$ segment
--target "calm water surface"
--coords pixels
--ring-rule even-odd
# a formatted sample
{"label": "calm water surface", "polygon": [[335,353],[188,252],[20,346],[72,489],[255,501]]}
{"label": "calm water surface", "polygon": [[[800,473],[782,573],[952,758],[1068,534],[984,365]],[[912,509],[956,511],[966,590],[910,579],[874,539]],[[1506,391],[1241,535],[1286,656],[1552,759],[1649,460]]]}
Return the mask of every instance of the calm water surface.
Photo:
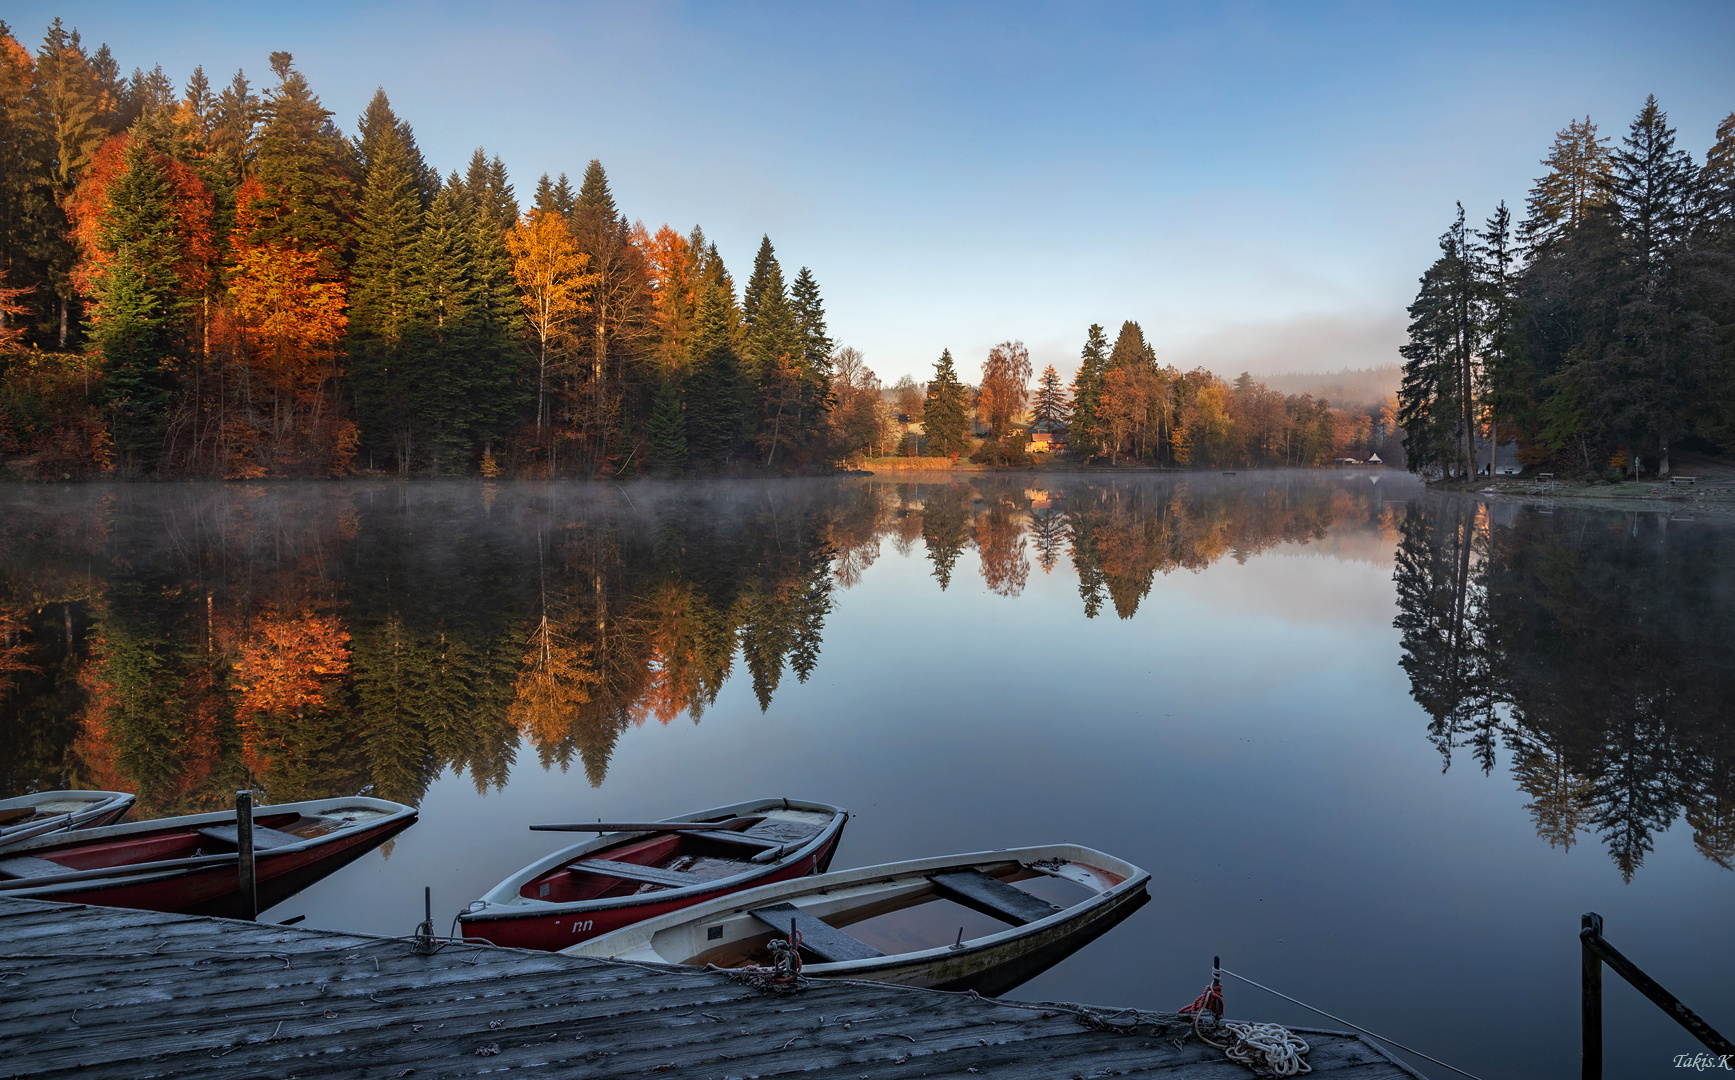
{"label": "calm water surface", "polygon": [[[1735,526],[1726,520],[1484,503],[1432,494],[1402,475],[1288,473],[1219,478],[1056,476],[900,484],[871,480],[616,488],[495,484],[205,485],[0,489],[0,796],[73,785],[136,790],[143,816],[219,808],[249,782],[270,802],[362,792],[419,804],[421,822],[389,846],[264,916],[363,932],[409,933],[428,884],[442,918],[562,840],[524,829],[533,821],[655,817],[770,793],[821,799],[855,811],[834,867],[1063,839],[1102,848],[1153,870],[1152,905],[1014,995],[1174,1009],[1205,985],[1213,953],[1235,970],[1490,1078],[1577,1075],[1578,914],[1601,911],[1611,940],[1726,1034],[1735,1024]],[[1607,984],[1609,1075],[1663,1075],[1692,1041],[1622,983]],[[1231,981],[1231,1013],[1318,1027],[1321,1019]]]}

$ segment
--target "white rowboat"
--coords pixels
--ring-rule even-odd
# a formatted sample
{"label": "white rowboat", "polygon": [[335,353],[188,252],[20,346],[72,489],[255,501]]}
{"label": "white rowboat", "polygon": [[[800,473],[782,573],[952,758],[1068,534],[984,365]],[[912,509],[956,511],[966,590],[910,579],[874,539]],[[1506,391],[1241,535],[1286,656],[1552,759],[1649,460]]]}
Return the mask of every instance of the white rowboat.
{"label": "white rowboat", "polygon": [[625,927],[562,950],[565,954],[723,968],[770,967],[772,941],[800,933],[804,977],[859,979],[946,990],[972,990],[988,995],[1002,994],[1049,968],[1111,928],[1147,902],[1150,873],[1107,854],[1077,845],[1055,844],[908,861],[818,875],[744,891]]}

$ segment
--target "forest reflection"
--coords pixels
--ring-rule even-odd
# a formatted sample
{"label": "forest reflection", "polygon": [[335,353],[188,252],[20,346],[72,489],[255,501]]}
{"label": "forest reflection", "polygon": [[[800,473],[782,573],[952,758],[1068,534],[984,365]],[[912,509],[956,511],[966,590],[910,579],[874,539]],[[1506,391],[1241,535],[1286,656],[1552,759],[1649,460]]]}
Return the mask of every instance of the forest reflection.
{"label": "forest reflection", "polygon": [[732,676],[746,681],[763,711],[787,680],[805,681],[821,661],[825,624],[839,593],[858,586],[886,546],[924,561],[935,587],[1018,597],[1036,575],[1071,569],[1082,617],[1133,619],[1160,575],[1248,558],[1282,544],[1348,545],[1383,563],[1394,551],[1403,665],[1446,763],[1465,751],[1491,771],[1503,746],[1543,840],[1565,848],[1594,832],[1629,878],[1663,829],[1684,815],[1700,852],[1726,868],[1735,863],[1735,742],[1726,713],[1735,692],[1730,530],[1600,514],[1536,513],[1429,496],[1358,476],[1280,474],[1237,483],[1197,478],[975,478],[947,483],[795,481],[702,487],[431,484],[209,485],[11,490],[0,513],[0,796],[68,785],[137,791],[143,815],[213,809],[250,784],[272,802],[363,792],[414,804],[445,769],[464,773],[480,792],[503,787],[523,757],[603,783],[617,741],[636,724],[702,719]]}
{"label": "forest reflection", "polygon": [[887,541],[905,554],[922,544],[939,589],[956,586],[960,557],[972,549],[986,589],[1017,597],[1035,567],[1046,573],[1069,559],[1079,578],[1083,615],[1132,617],[1158,574],[1320,537],[1335,522],[1359,518],[1396,526],[1373,485],[1285,481],[1219,490],[1202,483],[1069,483],[1063,492],[988,480],[942,484],[812,483],[596,491],[545,486],[231,485],[83,489],[42,501],[17,492],[5,520],[0,665],[0,792],[77,785],[137,791],[144,814],[212,809],[249,782],[274,802],[361,791],[414,803],[445,768],[466,772],[479,790],[504,786],[520,752],[534,751],[543,767],[580,765],[592,784],[602,784],[614,744],[629,726],[686,716],[697,723],[739,666],[764,710],[786,677],[805,681],[817,665],[834,591],[855,587]]}
{"label": "forest reflection", "polygon": [[1735,654],[1731,624],[1735,533],[1727,525],[1671,519],[1668,513],[1543,511],[1460,500],[1421,500],[1403,518],[1395,575],[1404,666],[1415,698],[1430,717],[1429,734],[1448,768],[1456,752],[1467,751],[1479,769],[1491,773],[1503,746],[1540,838],[1566,850],[1584,836],[1597,835],[1624,877],[1630,881],[1662,832],[1684,816],[1697,851],[1724,869],[1735,869]]}

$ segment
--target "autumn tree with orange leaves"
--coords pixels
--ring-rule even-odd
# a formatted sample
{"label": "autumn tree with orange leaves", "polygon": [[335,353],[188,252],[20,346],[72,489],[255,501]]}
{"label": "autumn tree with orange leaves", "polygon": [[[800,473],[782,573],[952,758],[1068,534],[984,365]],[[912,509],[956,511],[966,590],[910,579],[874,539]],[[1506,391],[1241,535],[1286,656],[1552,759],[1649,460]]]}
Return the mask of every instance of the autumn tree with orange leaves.
{"label": "autumn tree with orange leaves", "polygon": [[531,343],[537,371],[535,431],[545,447],[551,445],[550,376],[573,350],[575,321],[588,310],[589,290],[597,283],[598,275],[588,272],[590,257],[580,250],[564,218],[557,213],[532,210],[506,235],[506,246],[513,260],[513,276],[518,285],[524,314],[532,336]]}
{"label": "autumn tree with orange leaves", "polygon": [[1022,342],[1008,341],[994,347],[984,363],[978,410],[990,430],[990,438],[1000,439],[1010,432],[1013,422],[1023,411],[1028,399],[1028,386],[1032,371],[1029,354]]}

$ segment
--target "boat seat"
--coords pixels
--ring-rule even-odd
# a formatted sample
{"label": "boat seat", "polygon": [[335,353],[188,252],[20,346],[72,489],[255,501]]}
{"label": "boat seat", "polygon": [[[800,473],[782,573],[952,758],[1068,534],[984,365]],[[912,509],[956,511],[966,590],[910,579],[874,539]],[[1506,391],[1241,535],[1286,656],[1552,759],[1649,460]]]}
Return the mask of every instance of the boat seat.
{"label": "boat seat", "polygon": [[1061,908],[982,872],[971,869],[945,872],[929,875],[928,879],[943,897],[1018,927],[1059,913]]}
{"label": "boat seat", "polygon": [[[256,851],[283,847],[304,842],[302,838],[255,824],[252,830],[253,846]],[[235,823],[201,828],[197,831],[200,835],[235,847],[239,846],[238,827]]]}
{"label": "boat seat", "polygon": [[568,865],[567,870],[673,887],[684,887],[700,883],[709,879],[687,871],[671,870],[611,860],[585,859]]}
{"label": "boat seat", "polygon": [[821,831],[819,827],[806,823],[784,819],[769,818],[742,831],[739,835],[758,838],[762,838],[784,844],[794,841],[807,840]]}
{"label": "boat seat", "polygon": [[29,879],[73,872],[72,868],[48,860],[27,856],[17,856],[0,859],[0,873],[15,879]]}
{"label": "boat seat", "polygon": [[783,844],[780,840],[728,831],[686,831],[683,835],[702,838],[718,842],[752,848],[757,851],[778,847]]}
{"label": "boat seat", "polygon": [[783,934],[788,934],[792,923],[801,936],[801,947],[826,963],[837,963],[885,955],[864,942],[835,928],[790,903],[782,903],[752,910],[753,917]]}

